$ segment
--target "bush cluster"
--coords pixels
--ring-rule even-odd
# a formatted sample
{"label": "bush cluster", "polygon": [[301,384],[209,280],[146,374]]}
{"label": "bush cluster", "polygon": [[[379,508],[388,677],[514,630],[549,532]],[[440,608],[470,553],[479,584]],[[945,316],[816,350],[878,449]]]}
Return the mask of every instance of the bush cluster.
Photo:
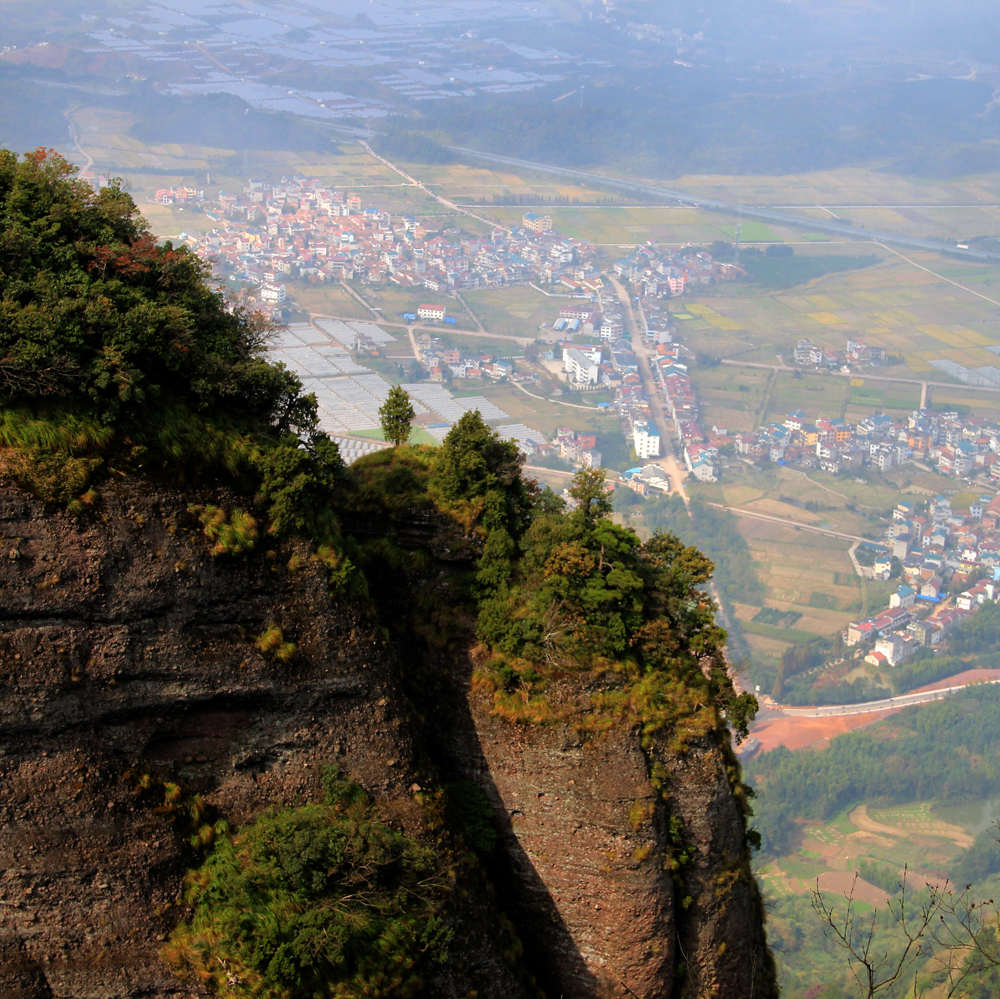
{"label": "bush cluster", "polygon": [[439,860],[433,850],[390,828],[380,818],[364,791],[329,768],[326,774],[327,802],[266,813],[234,835],[224,823],[217,824],[215,843],[203,865],[189,874],[186,901],[194,914],[176,928],[163,954],[180,974],[193,973],[223,997],[270,999],[346,999],[410,997],[420,992],[428,962],[445,960],[450,933],[439,914],[445,895]]}

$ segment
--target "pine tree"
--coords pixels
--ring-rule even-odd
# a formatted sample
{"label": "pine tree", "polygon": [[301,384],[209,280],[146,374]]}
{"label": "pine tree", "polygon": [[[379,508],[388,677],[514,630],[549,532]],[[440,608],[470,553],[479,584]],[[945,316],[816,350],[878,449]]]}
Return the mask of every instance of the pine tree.
{"label": "pine tree", "polygon": [[415,416],[415,412],[408,393],[400,386],[394,386],[390,391],[384,403],[379,410],[380,423],[385,440],[397,447],[406,444],[410,436],[412,422]]}

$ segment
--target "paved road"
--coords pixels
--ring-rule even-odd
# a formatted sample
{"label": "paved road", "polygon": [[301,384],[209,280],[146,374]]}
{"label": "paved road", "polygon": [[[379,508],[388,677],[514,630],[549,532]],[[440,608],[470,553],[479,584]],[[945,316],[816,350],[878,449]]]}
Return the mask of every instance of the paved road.
{"label": "paved road", "polygon": [[869,539],[830,529],[823,528],[805,524],[789,519],[747,510],[743,508],[714,503],[708,503],[707,505],[728,511],[738,515],[774,523],[787,527],[792,527],[807,531],[854,542],[869,542]]}
{"label": "paved road", "polygon": [[[639,364],[639,373],[643,389],[649,403],[652,420],[661,437],[661,450],[670,455],[669,442],[675,437],[672,422],[666,414],[652,375],[648,354],[648,347],[644,340],[644,324],[640,323],[633,307],[632,301],[622,284],[614,276],[606,275],[609,282],[614,288],[625,315],[625,320],[631,333],[633,349]],[[686,473],[681,473],[675,462],[673,468],[673,476],[670,480],[673,490],[679,491],[680,482]],[[643,463],[656,464],[667,469],[668,461],[662,457],[655,460],[648,460]]]}
{"label": "paved road", "polygon": [[448,146],[449,150],[462,156],[585,182],[603,187],[609,187],[675,201],[686,204],[783,224],[847,236],[862,241],[881,241],[923,250],[942,251],[974,259],[996,261],[1000,260],[1000,254],[977,250],[961,250],[935,241],[848,225],[837,221],[808,218],[772,208],[734,204],[710,198],[693,195],[689,192],[615,179],[592,173],[465,148]]}
{"label": "paved road", "polygon": [[970,680],[966,683],[930,691],[900,695],[881,700],[857,704],[794,708],[790,707],[775,707],[772,709],[793,717],[810,718],[837,717],[867,714],[910,705],[928,703],[944,699],[954,693],[976,683],[994,684],[1000,683],[1000,679],[993,680]]}

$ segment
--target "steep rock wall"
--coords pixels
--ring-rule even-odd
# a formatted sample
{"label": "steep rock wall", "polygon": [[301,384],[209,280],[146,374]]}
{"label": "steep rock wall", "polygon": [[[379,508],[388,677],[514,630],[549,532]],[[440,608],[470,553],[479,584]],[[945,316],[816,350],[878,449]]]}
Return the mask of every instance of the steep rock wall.
{"label": "steep rock wall", "polygon": [[[514,723],[496,716],[489,694],[471,693],[466,725],[455,730],[453,748],[459,766],[486,791],[498,815],[508,870],[507,897],[533,966],[548,994],[589,999],[604,996],[674,999],[681,996],[743,999],[775,995],[773,967],[765,942],[761,898],[749,871],[742,814],[731,785],[736,772],[728,751],[708,737],[678,751],[662,741],[644,752],[637,727],[583,738],[572,724],[542,725]],[[581,718],[589,703],[590,683],[584,675],[554,683],[547,693],[552,704]]]}
{"label": "steep rock wall", "polygon": [[[217,812],[236,825],[271,807],[320,798],[319,769],[333,759],[381,800],[383,810],[405,828],[415,824],[419,808],[409,790],[418,772],[414,731],[393,660],[374,625],[351,606],[331,599],[322,568],[308,562],[305,546],[296,548],[306,565],[293,575],[286,566],[292,550],[258,551],[248,558],[212,557],[198,523],[185,512],[188,501],[225,503],[225,497],[153,493],[145,482],[107,489],[98,512],[79,521],[47,510],[10,485],[0,483],[0,995],[21,999],[185,996],[199,994],[196,984],[176,981],[157,954],[181,914],[180,888],[194,855],[165,817],[143,803],[134,787],[138,773],[178,783],[186,794],[200,793]],[[434,995],[527,996],[522,980],[501,953],[506,939],[477,884],[461,885],[454,917],[462,952],[434,985]],[[262,657],[250,639],[273,619],[299,647],[295,660],[285,665]]]}

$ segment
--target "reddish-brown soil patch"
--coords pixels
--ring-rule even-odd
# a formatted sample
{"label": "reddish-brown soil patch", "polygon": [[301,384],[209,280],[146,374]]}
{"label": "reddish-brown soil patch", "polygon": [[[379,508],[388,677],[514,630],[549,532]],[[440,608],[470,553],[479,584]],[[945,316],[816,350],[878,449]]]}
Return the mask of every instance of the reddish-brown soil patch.
{"label": "reddish-brown soil patch", "polygon": [[874,905],[883,905],[887,899],[887,893],[858,877],[855,881],[855,875],[849,872],[829,871],[820,874],[818,879],[820,890],[841,895],[846,897],[852,894],[854,899]]}
{"label": "reddish-brown soil patch", "polygon": [[789,716],[776,712],[762,712],[751,733],[761,744],[760,752],[766,752],[779,746],[795,749],[805,748],[832,738],[837,735],[864,727],[889,716],[897,709],[893,708],[877,712],[855,715],[818,718],[806,718]]}
{"label": "reddish-brown soil patch", "polygon": [[[862,728],[888,717],[901,708],[891,708],[863,714],[822,718],[805,718],[785,715],[765,708],[759,714],[750,734],[761,743],[759,752],[763,753],[782,745],[790,749],[811,748],[819,749],[826,748],[828,740],[840,734]],[[964,671],[947,678],[917,688],[910,693],[929,691],[961,685],[968,685],[991,680],[1000,680],[1000,669],[975,669]]]}

